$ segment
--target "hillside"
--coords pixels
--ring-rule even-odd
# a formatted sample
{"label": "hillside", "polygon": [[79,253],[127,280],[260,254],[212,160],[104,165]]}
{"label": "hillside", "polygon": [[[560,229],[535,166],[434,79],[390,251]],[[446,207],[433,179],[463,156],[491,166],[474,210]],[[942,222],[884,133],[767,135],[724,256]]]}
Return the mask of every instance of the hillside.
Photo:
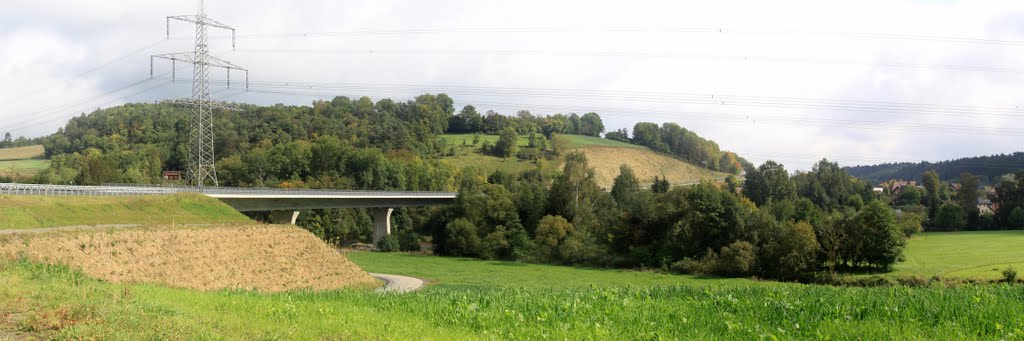
{"label": "hillside", "polygon": [[[619,173],[619,167],[623,164],[629,165],[634,171],[641,183],[649,184],[655,176],[665,176],[674,185],[690,184],[704,180],[720,180],[725,178],[727,174],[702,168],[678,159],[669,155],[655,152],[646,147],[596,137],[576,135],[563,135],[568,139],[568,149],[580,151],[587,155],[590,167],[595,170],[595,179],[600,186],[607,189],[611,188],[614,179]],[[480,135],[480,143],[476,146],[471,145],[475,135],[469,134],[447,134],[442,136],[456,151],[456,156],[444,158],[454,166],[460,168],[474,167],[488,173],[498,170],[517,172],[535,168],[536,164],[532,161],[520,160],[513,157],[506,159],[478,153],[479,145],[485,141],[496,142],[498,137],[494,135]],[[518,142],[520,147],[528,146],[528,136],[520,136]],[[554,161],[550,163],[560,168],[561,161]]]}
{"label": "hillside", "polygon": [[87,197],[83,196],[0,196],[0,229],[18,229],[63,226],[114,224],[204,224],[227,223],[251,223],[250,219],[218,200],[197,194],[179,194],[162,196]]}
{"label": "hillside", "polygon": [[961,173],[967,172],[981,177],[984,184],[992,179],[1024,168],[1024,152],[1016,152],[1011,154],[1005,154],[964,158],[933,163],[925,161],[914,163],[908,162],[844,167],[850,174],[865,181],[876,183],[892,179],[915,180],[921,180],[923,173],[933,169],[938,173],[941,180],[946,181],[957,180]]}
{"label": "hillside", "polygon": [[116,283],[151,283],[203,290],[238,289],[272,292],[302,289],[329,290],[352,286],[374,286],[376,281],[338,252],[307,231],[292,226],[259,226],[251,225],[207,228],[148,227],[143,229],[14,235],[0,240],[0,256],[12,260],[23,257],[32,262],[67,265],[93,277]]}

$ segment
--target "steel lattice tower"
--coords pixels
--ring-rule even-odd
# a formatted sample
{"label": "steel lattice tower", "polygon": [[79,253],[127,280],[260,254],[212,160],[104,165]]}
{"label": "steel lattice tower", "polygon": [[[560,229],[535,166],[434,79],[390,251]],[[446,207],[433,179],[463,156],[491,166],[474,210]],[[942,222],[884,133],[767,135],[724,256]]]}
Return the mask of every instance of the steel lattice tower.
{"label": "steel lattice tower", "polygon": [[204,0],[198,0],[198,15],[167,16],[167,34],[170,38],[170,23],[172,19],[193,23],[196,27],[195,50],[190,52],[163,54],[151,56],[151,78],[153,74],[153,59],[158,58],[172,60],[172,78],[173,80],[177,61],[183,61],[193,65],[192,94],[191,99],[175,99],[167,102],[189,106],[194,108],[189,127],[189,157],[186,178],[190,185],[200,187],[211,185],[218,186],[215,164],[213,127],[214,123],[213,109],[240,110],[214,101],[211,96],[209,77],[211,67],[218,67],[227,69],[227,84],[230,88],[230,73],[232,69],[244,71],[246,75],[246,85],[248,89],[248,70],[210,55],[208,44],[208,27],[213,27],[230,30],[232,34],[232,47],[235,46],[235,29],[206,17]]}

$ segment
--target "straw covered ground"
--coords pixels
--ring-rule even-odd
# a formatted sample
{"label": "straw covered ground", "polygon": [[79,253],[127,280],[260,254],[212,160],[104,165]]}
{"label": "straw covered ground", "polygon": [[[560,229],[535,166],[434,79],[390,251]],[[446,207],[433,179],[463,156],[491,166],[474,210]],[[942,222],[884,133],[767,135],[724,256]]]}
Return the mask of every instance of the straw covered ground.
{"label": "straw covered ground", "polygon": [[64,264],[77,269],[90,276],[116,283],[154,283],[177,287],[204,290],[232,289],[277,292],[301,289],[328,290],[346,287],[374,286],[376,281],[342,254],[329,246],[307,231],[291,226],[257,225],[226,225],[206,228],[154,227],[126,230],[86,231],[0,236],[0,256],[10,259],[25,257],[30,261],[54,264]]}

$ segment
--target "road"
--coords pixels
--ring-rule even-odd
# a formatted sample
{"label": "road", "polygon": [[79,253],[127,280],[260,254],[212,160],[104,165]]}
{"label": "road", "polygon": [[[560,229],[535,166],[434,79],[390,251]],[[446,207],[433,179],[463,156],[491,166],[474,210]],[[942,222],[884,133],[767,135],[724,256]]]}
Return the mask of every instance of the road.
{"label": "road", "polygon": [[384,286],[377,289],[378,292],[395,293],[405,293],[418,290],[424,285],[424,281],[418,278],[396,275],[371,273],[370,275],[385,282]]}

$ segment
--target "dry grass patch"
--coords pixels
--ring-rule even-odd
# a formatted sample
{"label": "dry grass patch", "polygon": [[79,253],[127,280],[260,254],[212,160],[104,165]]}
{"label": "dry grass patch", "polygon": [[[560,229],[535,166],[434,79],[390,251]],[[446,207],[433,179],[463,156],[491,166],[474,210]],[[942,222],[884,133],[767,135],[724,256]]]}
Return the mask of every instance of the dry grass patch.
{"label": "dry grass patch", "polygon": [[660,154],[647,149],[593,146],[576,149],[586,154],[590,166],[595,170],[595,181],[603,188],[610,189],[613,183],[614,178],[619,175],[619,169],[621,165],[625,164],[630,166],[642,184],[650,184],[655,176],[664,176],[674,185],[694,183],[703,180],[717,180],[724,179],[726,174],[699,167],[667,155]]}
{"label": "dry grass patch", "polygon": [[81,270],[87,275],[116,283],[156,283],[170,286],[206,290],[233,289],[275,292],[301,289],[326,290],[357,286],[374,286],[376,281],[342,254],[329,246],[307,231],[292,226],[251,226],[247,225],[206,228],[182,228],[162,227],[137,230],[114,230],[90,233],[84,232],[13,235],[0,240],[0,255],[9,259],[24,257],[31,261],[53,264],[64,264]]}

